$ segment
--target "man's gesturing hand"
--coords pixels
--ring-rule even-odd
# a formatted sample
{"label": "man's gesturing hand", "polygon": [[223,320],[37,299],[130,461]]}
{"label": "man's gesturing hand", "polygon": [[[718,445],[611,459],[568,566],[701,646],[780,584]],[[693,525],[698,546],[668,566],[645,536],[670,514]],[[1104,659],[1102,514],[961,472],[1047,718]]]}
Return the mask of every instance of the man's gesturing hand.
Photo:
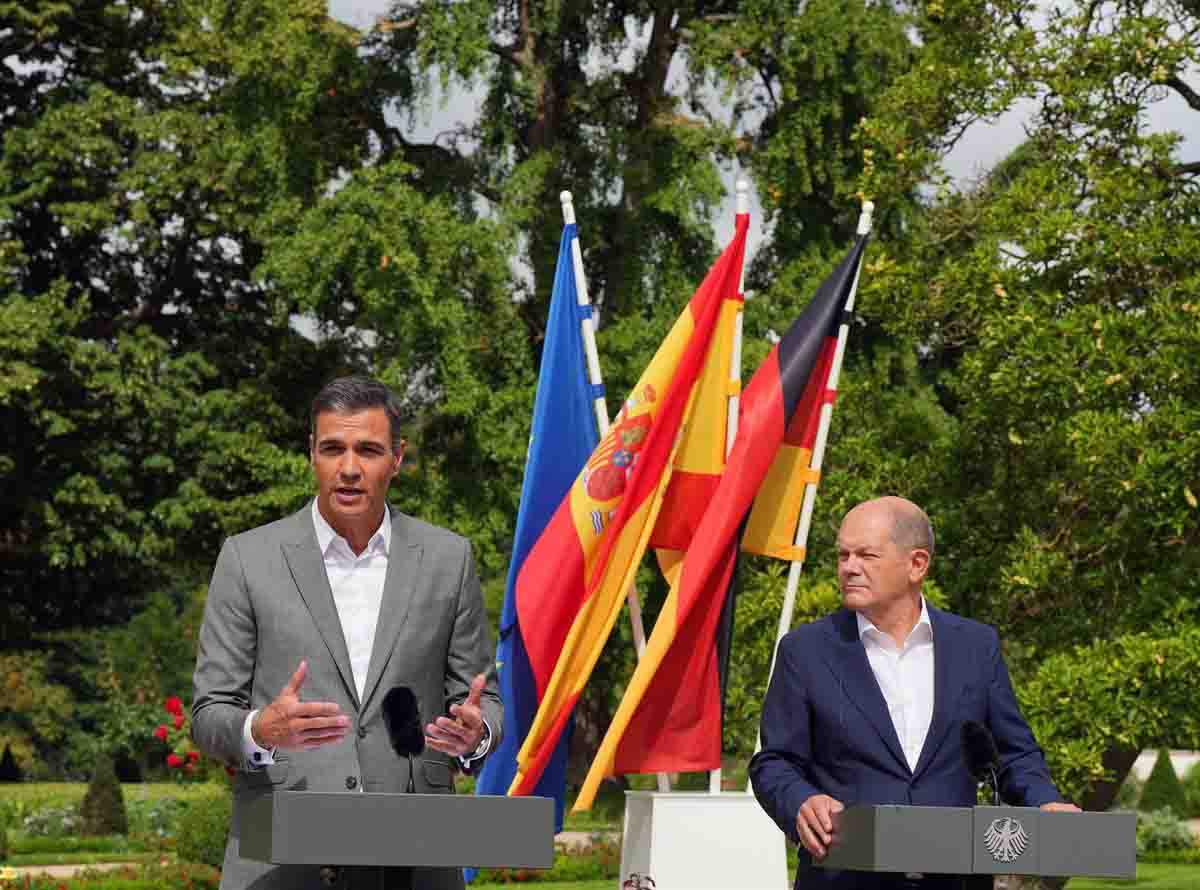
{"label": "man's gesturing hand", "polygon": [[475,751],[483,737],[484,725],[480,704],[482,692],[486,684],[486,674],[479,674],[472,681],[467,698],[463,703],[450,705],[450,717],[442,716],[425,727],[426,742],[429,747],[452,756],[466,757]]}
{"label": "man's gesturing hand", "polygon": [[341,713],[338,705],[333,702],[300,702],[299,692],[307,673],[307,662],[303,659],[295,672],[274,701],[257,714],[251,728],[252,739],[262,748],[286,750],[311,749],[341,741],[349,729],[350,719]]}
{"label": "man's gesturing hand", "polygon": [[801,806],[797,815],[796,826],[802,845],[817,860],[824,859],[833,836],[833,824],[832,815],[843,810],[844,806],[841,802],[827,795],[817,794],[808,798]]}

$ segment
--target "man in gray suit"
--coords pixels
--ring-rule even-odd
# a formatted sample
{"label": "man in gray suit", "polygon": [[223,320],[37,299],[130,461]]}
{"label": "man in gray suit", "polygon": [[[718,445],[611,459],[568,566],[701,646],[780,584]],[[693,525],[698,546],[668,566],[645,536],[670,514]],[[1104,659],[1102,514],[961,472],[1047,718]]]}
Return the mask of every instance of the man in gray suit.
{"label": "man in gray suit", "polygon": [[312,404],[310,454],[318,489],[316,498],[296,514],[227,539],[218,557],[206,604],[194,681],[192,737],[204,752],[234,767],[233,818],[223,866],[221,890],[316,890],[334,883],[345,888],[462,888],[460,869],[363,869],[321,870],[314,866],[274,866],[242,858],[239,852],[239,823],[246,801],[273,788],[318,791],[405,792],[410,782],[409,759],[397,756],[390,743],[380,706],[390,688],[406,685],[416,695],[427,749],[412,765],[416,792],[451,794],[455,769],[474,770],[499,739],[503,718],[495,681],[486,678],[493,651],[469,542],[456,535],[388,508],[385,494],[403,459],[404,441],[398,433],[399,405],[386,386],[365,378],[342,378],[323,387]]}

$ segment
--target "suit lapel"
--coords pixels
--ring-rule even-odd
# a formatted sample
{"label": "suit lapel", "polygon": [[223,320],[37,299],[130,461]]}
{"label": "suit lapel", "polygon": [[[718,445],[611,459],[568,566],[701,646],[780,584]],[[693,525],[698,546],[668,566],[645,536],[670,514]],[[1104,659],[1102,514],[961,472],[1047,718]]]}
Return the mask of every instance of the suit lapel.
{"label": "suit lapel", "polygon": [[914,775],[918,777],[928,766],[953,723],[954,707],[962,690],[966,672],[961,669],[960,660],[962,653],[958,638],[945,614],[936,608],[927,605],[934,639],[934,706],[930,725]]}
{"label": "suit lapel", "polygon": [[415,538],[405,532],[406,517],[392,508],[392,532],[383,594],[367,677],[364,687],[363,710],[371,702],[396,645],[396,641],[402,631],[411,601],[414,584],[419,572],[423,549]]}
{"label": "suit lapel", "polygon": [[847,695],[869,721],[889,751],[907,774],[909,769],[884,698],[873,672],[858,633],[856,617],[853,612],[843,609],[833,615],[831,656],[830,662]]}
{"label": "suit lapel", "polygon": [[282,552],[300,594],[334,662],[348,694],[357,706],[358,700],[347,647],[325,568],[323,556],[319,549],[312,521],[311,504],[294,516],[297,528],[293,539],[282,544]]}

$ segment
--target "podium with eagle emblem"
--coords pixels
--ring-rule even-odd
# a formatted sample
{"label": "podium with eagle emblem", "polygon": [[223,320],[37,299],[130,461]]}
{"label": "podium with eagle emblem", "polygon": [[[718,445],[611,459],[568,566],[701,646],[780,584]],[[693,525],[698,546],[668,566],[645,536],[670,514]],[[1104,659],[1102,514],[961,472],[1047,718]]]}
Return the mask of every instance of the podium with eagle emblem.
{"label": "podium with eagle emblem", "polygon": [[857,805],[834,815],[834,838],[827,856],[817,866],[832,869],[929,874],[1009,874],[1039,876],[1083,876],[1133,878],[1136,865],[1136,815],[1131,812],[1046,812],[1039,809],[1001,806],[937,807],[887,805]]}

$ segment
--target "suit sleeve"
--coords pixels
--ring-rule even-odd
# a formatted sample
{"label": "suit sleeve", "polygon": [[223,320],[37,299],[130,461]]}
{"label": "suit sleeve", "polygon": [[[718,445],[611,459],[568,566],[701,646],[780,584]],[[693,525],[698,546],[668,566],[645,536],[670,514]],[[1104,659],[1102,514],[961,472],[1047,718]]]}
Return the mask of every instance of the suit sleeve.
{"label": "suit sleeve", "polygon": [[249,596],[242,562],[235,540],[226,540],[218,557],[208,592],[199,637],[198,654],[193,683],[192,738],[203,752],[233,766],[244,764],[242,742],[245,720],[250,711],[250,697],[257,651],[257,626]]}
{"label": "suit sleeve", "polygon": [[754,793],[759,802],[792,843],[799,843],[796,821],[801,805],[810,797],[821,792],[811,781],[810,772],[812,749],[809,697],[805,673],[797,668],[790,654],[789,639],[785,637],[778,647],[775,670],[765,697],[760,727],[762,750],[754,756],[749,765],[749,772]]}
{"label": "suit sleeve", "polygon": [[988,713],[989,727],[996,741],[1000,757],[1000,791],[1003,798],[1016,805],[1036,807],[1048,802],[1061,801],[1061,796],[1052,782],[1042,749],[1038,745],[1030,728],[1019,709],[1007,667],[1000,650],[999,637],[994,629],[989,628],[989,670],[991,678],[988,693]]}
{"label": "suit sleeve", "polygon": [[[463,562],[457,595],[457,609],[446,662],[445,683],[446,707],[464,701],[469,691],[470,684],[477,674],[488,672],[488,679],[481,698],[481,710],[492,736],[489,751],[495,751],[500,744],[503,728],[503,713],[495,672],[490,670],[494,651],[489,632],[482,594],[470,543],[464,546]],[[469,772],[478,772],[487,757],[472,762]]]}

